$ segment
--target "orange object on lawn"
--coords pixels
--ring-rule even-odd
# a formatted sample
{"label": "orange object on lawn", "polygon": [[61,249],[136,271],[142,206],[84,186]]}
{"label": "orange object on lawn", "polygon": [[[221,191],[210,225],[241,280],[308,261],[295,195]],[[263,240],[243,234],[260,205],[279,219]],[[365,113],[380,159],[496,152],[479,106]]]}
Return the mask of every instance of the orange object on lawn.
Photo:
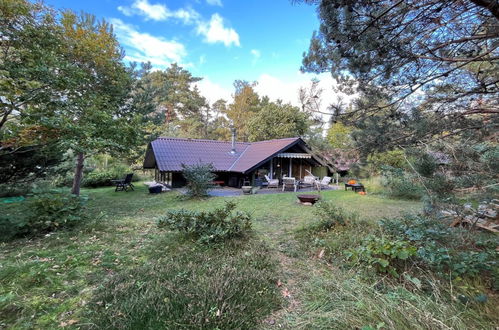
{"label": "orange object on lawn", "polygon": [[360,191],[359,194],[361,195],[365,195],[368,194],[364,191]]}
{"label": "orange object on lawn", "polygon": [[358,182],[355,180],[349,180],[348,183],[350,185],[356,184]]}

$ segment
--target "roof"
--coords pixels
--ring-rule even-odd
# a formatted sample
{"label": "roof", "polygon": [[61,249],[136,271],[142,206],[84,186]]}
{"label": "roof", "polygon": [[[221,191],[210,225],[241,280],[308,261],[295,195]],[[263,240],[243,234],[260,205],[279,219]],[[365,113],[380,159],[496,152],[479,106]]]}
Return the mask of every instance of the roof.
{"label": "roof", "polygon": [[161,137],[149,143],[144,164],[144,168],[154,168],[156,165],[160,171],[182,171],[182,164],[191,165],[197,163],[211,163],[215,167],[216,171],[236,172],[245,173],[250,171],[261,165],[270,158],[297,144],[305,145],[305,142],[300,138],[296,137],[262,141],[258,142],[236,142],[236,154],[231,154],[231,142],[225,141],[194,139]]}

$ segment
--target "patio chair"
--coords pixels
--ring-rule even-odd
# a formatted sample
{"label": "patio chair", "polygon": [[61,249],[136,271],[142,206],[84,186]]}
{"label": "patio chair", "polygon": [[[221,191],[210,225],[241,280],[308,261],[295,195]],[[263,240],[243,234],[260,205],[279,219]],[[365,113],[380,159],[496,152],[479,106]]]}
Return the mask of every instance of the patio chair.
{"label": "patio chair", "polygon": [[266,179],[268,183],[267,187],[270,188],[278,188],[279,186],[279,180],[277,179],[271,179],[267,176],[269,175],[265,175],[265,179]]}
{"label": "patio chair", "polygon": [[317,182],[318,186],[319,184],[321,188],[325,188],[329,187],[330,181],[331,183],[332,178],[327,176],[324,176],[322,180]]}
{"label": "patio chair", "polygon": [[128,173],[124,179],[116,180],[112,180],[112,182],[116,185],[115,192],[120,191],[127,191],[129,187],[133,192],[134,188],[134,187],[132,183],[133,173],[130,173],[129,175]]}
{"label": "patio chair", "polygon": [[282,191],[288,190],[292,189],[295,193],[297,189],[296,180],[294,177],[283,177],[283,186]]}
{"label": "patio chair", "polygon": [[314,187],[316,183],[316,177],[312,175],[306,175],[308,176],[304,176],[303,180],[300,185],[300,188],[310,187]]}

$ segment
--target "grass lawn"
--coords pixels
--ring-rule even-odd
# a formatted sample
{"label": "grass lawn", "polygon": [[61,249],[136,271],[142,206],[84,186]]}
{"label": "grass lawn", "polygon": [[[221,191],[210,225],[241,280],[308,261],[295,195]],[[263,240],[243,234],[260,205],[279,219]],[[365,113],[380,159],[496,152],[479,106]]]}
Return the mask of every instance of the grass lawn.
{"label": "grass lawn", "polygon": [[[429,292],[414,290],[380,276],[375,280],[367,279],[354,269],[343,267],[342,262],[318,257],[314,242],[304,242],[297,233],[299,229],[314,221],[313,207],[296,205],[294,193],[246,196],[189,201],[182,199],[174,192],[150,196],[142,185],[138,184],[136,191],[115,193],[110,187],[82,191],[89,196],[88,211],[93,219],[92,224],[73,231],[63,231],[32,239],[21,239],[0,245],[0,328],[54,328],[60,326],[71,328],[123,328],[127,329],[156,328],[244,328],[275,328],[282,327],[306,329],[317,328],[398,328],[444,329],[453,328],[492,328],[499,322],[495,297],[479,309],[461,304],[442,292]],[[189,241],[179,234],[157,229],[156,217],[171,209],[207,210],[223,205],[226,199],[238,201],[238,209],[252,213],[254,220],[254,234],[249,239],[208,247]],[[421,207],[419,202],[392,200],[370,195],[361,196],[350,191],[324,191],[323,198],[358,214],[361,221],[357,226],[365,226],[376,233],[376,219],[418,211]],[[362,236],[365,229],[353,227],[342,233],[316,238],[335,242],[335,235]],[[4,208],[17,207],[14,203],[0,206]],[[384,290],[376,289],[383,284]]]}

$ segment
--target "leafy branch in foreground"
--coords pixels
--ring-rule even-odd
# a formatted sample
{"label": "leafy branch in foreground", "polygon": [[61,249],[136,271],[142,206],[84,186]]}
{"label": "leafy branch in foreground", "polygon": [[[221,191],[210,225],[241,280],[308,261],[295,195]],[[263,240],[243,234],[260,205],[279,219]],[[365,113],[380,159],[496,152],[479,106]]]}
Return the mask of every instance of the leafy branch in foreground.
{"label": "leafy branch in foreground", "polygon": [[[477,132],[497,128],[499,81],[499,42],[499,11],[496,1],[386,0],[337,0],[333,1],[305,0],[305,2],[317,5],[321,24],[319,32],[313,34],[308,52],[304,56],[302,70],[315,73],[330,72],[339,83],[338,87],[342,92],[358,95],[351,108],[338,107],[334,109],[335,120],[341,120],[350,125],[354,123],[377,127],[380,137],[374,145],[394,148],[399,144],[404,145],[441,136],[437,135],[446,132],[445,136],[460,135],[469,131]],[[431,126],[421,130],[417,120],[418,115]]]}

